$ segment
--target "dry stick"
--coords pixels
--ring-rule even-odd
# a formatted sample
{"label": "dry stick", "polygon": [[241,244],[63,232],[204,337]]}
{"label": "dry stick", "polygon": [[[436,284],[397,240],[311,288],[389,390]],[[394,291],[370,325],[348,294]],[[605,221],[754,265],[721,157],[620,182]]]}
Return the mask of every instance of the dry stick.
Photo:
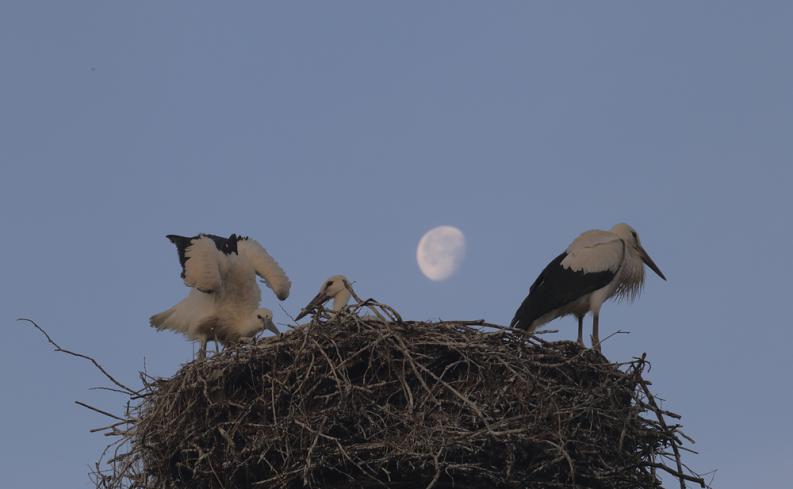
{"label": "dry stick", "polygon": [[[317,435],[317,437],[321,437],[334,442],[337,446],[341,455],[352,463],[364,474],[380,485],[388,487],[373,475],[369,469],[365,468],[355,461],[343,447],[338,438],[321,432],[321,427],[319,431],[313,429],[304,423],[303,423],[298,420],[294,420],[294,422],[308,431]],[[324,427],[324,420],[323,425]]]}
{"label": "dry stick", "polygon": [[[456,389],[436,375],[419,362],[414,365],[425,372],[446,388],[458,398],[470,407],[480,418],[488,429],[488,431],[493,431],[488,420],[483,413],[475,403]],[[399,342],[405,350],[405,355],[407,349],[400,337]],[[420,375],[419,378],[426,387]],[[432,393],[427,387],[428,393]],[[411,364],[413,365],[412,357],[411,359]]]}
{"label": "dry stick", "polygon": [[365,304],[369,301],[363,301],[355,292],[351,284],[345,280],[344,284],[347,289],[351,294],[354,299],[356,300],[359,307],[364,305],[370,309],[380,320],[385,321],[387,320],[377,311],[375,307]]}
{"label": "dry stick", "polygon": [[25,321],[31,324],[44,335],[49,343],[54,347],[56,352],[60,352],[74,356],[86,359],[92,362],[96,368],[100,370],[109,380],[130,394],[136,395],[140,393],[132,389],[119,382],[106,371],[96,360],[89,356],[82,354],[73,352],[62,348],[56,343],[52,339],[45,330],[38,325],[35,321],[27,318],[18,318],[17,321]]}
{"label": "dry stick", "polygon": [[414,360],[407,347],[399,336],[394,336],[394,343],[399,345],[401,351],[405,357],[408,361],[417,379],[421,384],[424,389],[428,394],[431,399],[435,401],[436,404],[440,404],[429,387],[424,380],[422,375],[419,372],[417,366],[421,366],[421,363],[417,364]]}
{"label": "dry stick", "polygon": [[124,424],[127,424],[131,421],[127,420],[122,420],[118,422],[107,426],[106,426],[89,430],[89,432],[93,433],[102,431],[107,430],[112,430],[117,427]]}
{"label": "dry stick", "polygon": [[424,489],[432,489],[439,479],[441,472],[441,468],[439,462],[439,458],[445,447],[441,447],[438,451],[433,457],[434,464],[435,468],[435,473],[432,479],[429,484]]}
{"label": "dry stick", "polygon": [[575,478],[576,476],[574,463],[572,459],[566,450],[560,445],[553,442],[549,440],[545,440],[543,441],[551,445],[556,448],[559,452],[566,460],[568,464],[570,471],[570,479],[573,484],[575,484]]}
{"label": "dry stick", "polygon": [[316,446],[324,428],[325,422],[327,418],[323,418],[319,428],[316,432],[314,439],[307,453],[306,458],[306,463],[303,472],[303,482],[305,486],[309,486],[308,473],[309,475],[309,469],[311,466],[311,457],[314,450]]}
{"label": "dry stick", "polygon": [[665,471],[666,472],[679,478],[681,485],[681,487],[685,488],[685,484],[684,480],[686,480],[700,484],[701,487],[705,488],[707,487],[704,482],[704,479],[700,477],[696,477],[683,473],[679,473],[663,464],[657,463],[649,463],[648,465],[653,468],[657,468]]}
{"label": "dry stick", "polygon": [[[677,467],[681,489],[686,489],[685,479],[691,480],[700,484],[700,486],[704,488],[706,487],[704,479],[687,476],[683,471],[680,453],[677,443],[673,438],[671,444],[675,455],[675,459]],[[645,382],[641,381],[640,384],[650,404],[654,409],[660,424],[664,430],[669,430],[660,409]],[[646,353],[643,353],[640,362],[643,363],[646,357]],[[671,473],[674,473],[663,465],[662,467]]]}
{"label": "dry stick", "polygon": [[89,390],[101,390],[119,393],[128,395],[128,392],[123,390],[111,388],[109,387],[100,386],[96,386],[88,389]]}
{"label": "dry stick", "polygon": [[631,334],[629,333],[631,332],[627,331],[618,330],[613,333],[610,334],[601,340],[600,341],[601,344],[609,339],[614,336],[620,334]]}
{"label": "dry stick", "polygon": [[89,405],[80,401],[73,401],[77,404],[83,407],[87,408],[96,412],[120,421],[123,422],[129,421],[125,419],[107,412]]}

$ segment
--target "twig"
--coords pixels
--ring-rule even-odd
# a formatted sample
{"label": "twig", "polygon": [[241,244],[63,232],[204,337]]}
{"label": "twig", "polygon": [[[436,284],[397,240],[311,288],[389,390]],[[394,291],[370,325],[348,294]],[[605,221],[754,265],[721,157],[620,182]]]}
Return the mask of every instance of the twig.
{"label": "twig", "polygon": [[[674,452],[676,465],[677,465],[677,475],[681,478],[679,479],[681,489],[686,489],[685,483],[683,479],[695,481],[695,482],[699,483],[702,488],[706,487],[704,479],[698,477],[696,478],[687,476],[683,470],[680,453],[678,446],[678,442],[673,438],[671,441],[671,445]],[[641,381],[639,383],[648,401],[655,411],[655,413],[660,424],[664,430],[670,430],[667,426],[663,415],[655,400],[645,382]],[[673,473],[671,470],[664,466],[657,467]],[[646,356],[645,352],[639,361],[643,362]]]}
{"label": "twig", "polygon": [[54,347],[56,352],[60,352],[91,361],[98,370],[107,378],[116,385],[126,391],[127,393],[136,395],[140,393],[132,389],[119,382],[112,376],[92,357],[82,354],[73,352],[62,348],[56,343],[52,339],[47,332],[34,321],[27,318],[19,318],[18,321],[25,321],[31,324],[44,335],[49,343]]}
{"label": "twig", "polygon": [[124,422],[129,421],[125,419],[107,412],[92,406],[80,401],[73,401],[77,404],[88,409],[92,410],[96,412],[120,421]]}

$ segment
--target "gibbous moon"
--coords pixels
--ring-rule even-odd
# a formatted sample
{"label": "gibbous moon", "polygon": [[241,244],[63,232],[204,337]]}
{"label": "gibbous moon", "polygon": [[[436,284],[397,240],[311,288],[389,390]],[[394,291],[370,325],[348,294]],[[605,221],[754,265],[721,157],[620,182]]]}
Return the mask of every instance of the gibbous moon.
{"label": "gibbous moon", "polygon": [[426,277],[434,281],[442,281],[447,279],[457,271],[461,264],[465,254],[465,238],[461,230],[455,227],[445,225],[431,229],[423,235],[418,244],[416,255],[419,268]]}

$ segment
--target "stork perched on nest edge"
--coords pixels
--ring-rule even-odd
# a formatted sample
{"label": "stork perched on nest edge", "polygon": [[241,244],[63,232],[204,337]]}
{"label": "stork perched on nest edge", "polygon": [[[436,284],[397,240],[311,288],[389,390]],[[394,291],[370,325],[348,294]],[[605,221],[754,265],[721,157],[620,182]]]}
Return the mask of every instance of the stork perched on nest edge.
{"label": "stork perched on nest edge", "polygon": [[596,230],[584,232],[571,243],[566,250],[549,263],[531,286],[529,294],[517,310],[510,326],[532,332],[541,325],[559,317],[574,313],[578,320],[578,343],[583,346],[583,318],[590,311],[593,315],[592,343],[595,350],[600,351],[599,327],[599,313],[603,302],[612,297],[635,299],[641,291],[644,280],[644,263],[663,279],[667,279],[641,245],[636,231],[628,224],[616,224],[610,231]]}
{"label": "stork perched on nest edge", "polygon": [[256,240],[232,234],[229,238],[206,234],[191,237],[168,235],[168,239],[176,245],[185,284],[192,288],[187,297],[173,307],[150,318],[151,325],[159,330],[170,329],[200,342],[199,358],[205,358],[207,341],[212,340],[226,344],[253,336],[265,328],[275,333],[279,333],[272,320],[272,312],[268,309],[259,307],[261,292],[256,280],[256,275],[260,276],[280,300],[288,298],[291,282],[278,264]]}

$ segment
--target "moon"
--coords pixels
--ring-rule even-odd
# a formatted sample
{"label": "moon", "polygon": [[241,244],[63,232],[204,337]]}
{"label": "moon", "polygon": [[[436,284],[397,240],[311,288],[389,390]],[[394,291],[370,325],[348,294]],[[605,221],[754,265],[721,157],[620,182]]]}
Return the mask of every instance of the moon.
{"label": "moon", "polygon": [[443,281],[452,276],[459,268],[464,258],[466,245],[464,235],[461,230],[453,226],[443,225],[432,229],[426,232],[419,241],[416,253],[418,265],[422,273],[428,278],[434,281]]}

